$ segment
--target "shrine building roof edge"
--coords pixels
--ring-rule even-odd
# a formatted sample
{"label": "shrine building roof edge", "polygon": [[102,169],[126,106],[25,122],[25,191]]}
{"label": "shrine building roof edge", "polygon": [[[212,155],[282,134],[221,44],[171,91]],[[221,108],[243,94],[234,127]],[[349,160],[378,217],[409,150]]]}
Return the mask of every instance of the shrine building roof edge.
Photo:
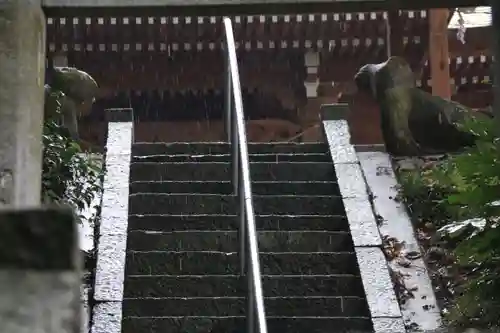
{"label": "shrine building roof edge", "polygon": [[138,10],[144,12],[153,12],[164,11],[172,15],[193,15],[199,13],[207,15],[256,14],[303,13],[309,13],[365,11],[401,9],[449,8],[467,6],[483,6],[488,5],[488,0],[351,0],[41,0],[44,8],[49,15],[67,15],[72,12],[82,15],[102,15],[107,12],[116,15],[127,15],[127,13],[137,13]]}

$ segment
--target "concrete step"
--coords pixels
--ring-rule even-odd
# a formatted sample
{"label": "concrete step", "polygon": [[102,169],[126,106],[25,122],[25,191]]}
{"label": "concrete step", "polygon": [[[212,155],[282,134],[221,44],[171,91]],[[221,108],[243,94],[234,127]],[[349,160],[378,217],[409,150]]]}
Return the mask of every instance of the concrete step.
{"label": "concrete step", "polygon": [[[246,277],[240,276],[238,199],[233,194],[229,144],[172,144],[134,144],[130,180],[129,219],[122,333],[242,333],[246,331],[247,285]],[[371,332],[372,325],[351,237],[328,148],[326,144],[250,144],[249,148],[256,223],[258,231],[260,259],[269,333],[294,333]]]}
{"label": "concrete step", "polygon": [[[169,180],[186,181],[227,181],[231,180],[232,174],[232,163],[220,162],[192,163],[171,163],[137,162],[131,164],[130,171],[130,179],[133,181],[165,181]],[[256,162],[250,163],[250,174],[252,181],[334,181],[336,178],[332,162],[282,162],[278,163]]]}
{"label": "concrete step", "polygon": [[[230,154],[231,150],[230,144],[225,143],[134,143],[132,147],[132,156],[158,155],[167,154],[171,155],[178,154],[202,155],[215,154]],[[249,143],[248,148],[249,154],[278,154],[321,153],[325,153],[329,152],[328,144],[323,143]]]}
{"label": "concrete step", "polygon": [[[247,279],[238,275],[203,275],[199,276],[143,275],[133,275],[126,278],[124,297],[133,298],[156,298],[179,297],[222,297],[226,296],[243,297],[247,295]],[[352,275],[314,276],[302,275],[296,276],[264,275],[262,279],[265,297],[284,297],[295,296],[312,297],[349,295],[357,297],[364,294],[359,277]]]}
{"label": "concrete step", "polygon": [[[163,317],[159,318],[145,317],[125,317],[123,321],[123,333],[161,333],[165,332],[172,333],[242,333],[246,332],[246,317],[242,316],[228,317],[205,317],[196,316],[192,317]],[[269,333],[333,333],[369,333],[373,332],[371,319],[366,317],[269,317],[267,319]]]}
{"label": "concrete step", "polygon": [[[239,210],[236,196],[209,194],[193,194],[189,195],[181,194],[131,194],[129,200],[129,214],[167,214],[180,215],[215,214],[230,215],[235,214]],[[255,213],[265,215],[271,214],[284,215],[305,215],[309,214],[318,215],[341,215],[345,213],[341,196],[304,196],[300,195],[286,196],[270,196],[254,195],[253,200]]]}
{"label": "concrete step", "polygon": [[[131,250],[151,251],[215,251],[226,252],[239,251],[239,231],[201,231],[191,230],[189,231],[159,232],[157,231],[135,231],[129,232],[127,243],[127,248]],[[258,231],[259,250],[262,252],[275,252],[279,251],[300,252],[333,252],[352,251],[353,245],[350,233],[342,232],[308,231]]]}
{"label": "concrete step", "polygon": [[[130,193],[167,193],[178,194],[183,193],[188,194],[192,193],[199,194],[230,194],[234,193],[234,189],[233,184],[229,181],[135,181],[130,184]],[[340,195],[338,186],[336,182],[324,181],[310,181],[292,182],[282,181],[278,182],[264,181],[259,182],[252,182],[252,192],[257,195],[274,194],[288,194],[311,195]]]}
{"label": "concrete step", "polygon": [[[133,155],[132,162],[182,162],[230,162],[232,158],[231,154],[204,154],[200,155],[192,154],[160,154],[158,155],[134,156]],[[280,153],[276,154],[251,154],[249,157],[251,162],[327,162],[331,162],[331,156],[327,153]]]}
{"label": "concrete step", "polygon": [[[130,215],[128,222],[128,230],[174,231],[191,230],[238,230],[240,225],[240,219],[235,215]],[[298,215],[293,216],[285,215],[256,215],[256,226],[258,230],[305,231],[342,231],[349,232],[349,225],[347,219],[342,215]]]}
{"label": "concrete step", "polygon": [[[238,252],[201,251],[128,251],[126,259],[127,263],[126,270],[128,275],[161,275],[165,274],[172,275],[228,275],[240,273],[240,264]],[[287,252],[267,253],[260,253],[260,258],[262,274],[275,275],[298,275],[311,274],[320,275],[343,274],[359,274],[355,253],[344,252],[338,253],[297,253]],[[299,287],[310,292],[309,288],[301,287],[299,282]],[[350,289],[343,290],[351,294]],[[320,284],[315,288],[323,288]]]}
{"label": "concrete step", "polygon": [[[240,316],[246,313],[247,302],[246,297],[218,297],[186,298],[152,298],[132,299],[128,298],[123,300],[123,316],[152,316],[156,317],[169,316]],[[266,314],[270,316],[286,316],[290,317],[299,316],[308,316],[312,317],[327,316],[349,317],[350,316],[368,316],[369,314],[366,301],[361,298],[355,297],[265,297]]]}

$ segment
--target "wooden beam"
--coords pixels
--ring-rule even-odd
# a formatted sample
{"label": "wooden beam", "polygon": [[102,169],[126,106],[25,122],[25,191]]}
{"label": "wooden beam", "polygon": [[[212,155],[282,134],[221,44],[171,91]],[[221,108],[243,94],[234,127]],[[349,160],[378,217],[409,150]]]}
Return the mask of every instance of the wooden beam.
{"label": "wooden beam", "polygon": [[399,10],[390,10],[387,17],[386,22],[386,36],[387,56],[404,56],[403,32],[404,28],[404,24],[403,19],[399,14]]}
{"label": "wooden beam", "polygon": [[402,0],[282,0],[143,0],[139,1],[134,0],[43,0],[43,6],[48,16],[84,16],[95,17],[109,15],[114,17],[140,15],[200,15],[209,16],[232,15],[293,14],[339,12],[379,11],[397,8],[401,9],[416,10],[431,8],[451,8],[467,6],[488,6],[491,0],[422,0],[418,1]]}
{"label": "wooden beam", "polygon": [[451,99],[450,73],[449,68],[449,56],[448,33],[448,19],[449,13],[448,9],[429,9],[429,60],[431,75],[432,94],[447,99]]}

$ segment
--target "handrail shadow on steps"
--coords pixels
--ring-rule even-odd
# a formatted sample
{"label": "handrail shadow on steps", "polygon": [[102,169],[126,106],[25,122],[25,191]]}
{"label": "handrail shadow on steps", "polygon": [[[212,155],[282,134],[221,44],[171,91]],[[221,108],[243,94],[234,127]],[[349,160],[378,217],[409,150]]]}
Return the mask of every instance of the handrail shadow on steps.
{"label": "handrail shadow on steps", "polygon": [[246,132],[241,88],[232,23],[226,16],[223,21],[225,36],[224,42],[225,66],[225,103],[226,133],[231,147],[234,193],[239,197],[240,239],[240,267],[242,276],[246,275],[248,284],[247,307],[247,333],[267,333],[267,326],[264,305],[257,235],[255,221],[249,167],[249,161]]}

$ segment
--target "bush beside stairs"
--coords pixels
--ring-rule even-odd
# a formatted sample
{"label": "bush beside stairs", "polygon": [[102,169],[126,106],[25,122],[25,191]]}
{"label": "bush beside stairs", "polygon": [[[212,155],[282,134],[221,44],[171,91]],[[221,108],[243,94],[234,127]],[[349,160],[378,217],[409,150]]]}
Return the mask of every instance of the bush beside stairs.
{"label": "bush beside stairs", "polygon": [[[135,143],[132,148],[132,160],[130,176],[129,222],[122,329],[122,333],[245,333],[246,291],[246,279],[239,276],[238,199],[232,194],[230,145],[224,144],[187,144]],[[351,237],[332,162],[327,144],[249,144],[251,175],[269,332],[282,333],[369,332],[373,329]]]}

